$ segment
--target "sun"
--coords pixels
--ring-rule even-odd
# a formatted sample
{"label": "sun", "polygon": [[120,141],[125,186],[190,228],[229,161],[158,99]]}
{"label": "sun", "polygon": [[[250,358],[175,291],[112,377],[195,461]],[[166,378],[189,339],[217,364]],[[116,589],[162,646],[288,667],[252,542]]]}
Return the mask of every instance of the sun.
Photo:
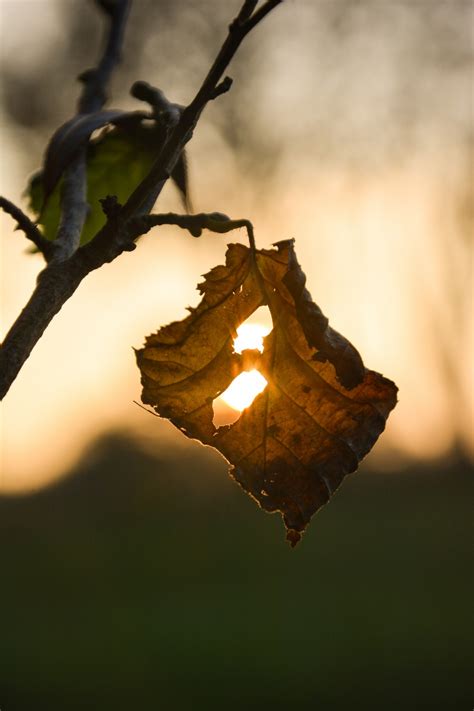
{"label": "sun", "polygon": [[263,339],[270,331],[272,327],[267,327],[261,324],[243,323],[237,329],[237,335],[233,342],[234,352],[241,353],[247,349],[256,349],[263,353]]}
{"label": "sun", "polygon": [[235,410],[242,411],[252,403],[256,396],[264,390],[268,382],[259,371],[255,370],[241,372],[232,382],[228,388],[221,394],[220,398],[228,405]]}
{"label": "sun", "polygon": [[[250,405],[258,394],[264,390],[268,382],[259,371],[254,369],[249,371],[244,371],[235,378],[227,389],[220,395],[220,399],[235,410],[241,411]],[[234,352],[241,353],[247,349],[256,349],[263,353],[263,339],[271,330],[271,326],[267,326],[257,323],[245,323],[237,328],[237,335],[234,341]]]}

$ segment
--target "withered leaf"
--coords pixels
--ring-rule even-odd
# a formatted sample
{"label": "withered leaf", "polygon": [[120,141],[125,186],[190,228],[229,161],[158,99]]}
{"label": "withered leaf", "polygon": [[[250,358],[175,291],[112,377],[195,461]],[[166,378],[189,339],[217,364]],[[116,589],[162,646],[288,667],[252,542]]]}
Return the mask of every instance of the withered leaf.
{"label": "withered leaf", "polygon": [[[355,471],[360,461],[370,450],[385,427],[386,419],[396,403],[397,389],[394,383],[376,372],[366,369],[358,352],[347,340],[328,325],[328,321],[305,288],[305,277],[297,261],[292,240],[275,244],[276,249],[253,251],[239,244],[229,244],[225,266],[217,266],[208,273],[199,288],[203,298],[187,318],[164,327],[146,339],[145,347],[136,353],[143,384],[142,400],[171,421],[187,435],[219,450],[232,466],[230,474],[266,511],[282,513],[291,545],[296,544],[313,514],[328,500],[348,473]],[[268,384],[233,425],[216,428],[213,423],[213,402],[242,371],[254,368],[261,372]],[[237,327],[260,306],[268,304],[274,328],[264,340],[264,353],[252,350],[234,353],[233,342]]]}

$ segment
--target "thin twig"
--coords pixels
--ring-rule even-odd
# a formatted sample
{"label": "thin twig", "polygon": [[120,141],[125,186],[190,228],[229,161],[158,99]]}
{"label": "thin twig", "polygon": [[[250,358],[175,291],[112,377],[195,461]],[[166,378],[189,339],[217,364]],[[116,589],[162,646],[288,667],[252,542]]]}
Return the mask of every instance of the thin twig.
{"label": "thin twig", "polygon": [[108,15],[109,25],[103,54],[96,68],[87,70],[79,78],[84,84],[84,89],[78,103],[78,113],[90,113],[100,110],[107,100],[106,89],[112,73],[115,68],[120,61],[124,34],[130,8],[130,0],[116,0],[112,4],[104,3],[99,0],[96,2],[104,11]]}
{"label": "thin twig", "polygon": [[0,197],[0,208],[10,215],[16,220],[18,227],[23,231],[25,235],[37,248],[41,252],[47,257],[51,252],[53,243],[46,239],[38,228],[23,212],[20,208],[10,201],[3,197]]}
{"label": "thin twig", "polygon": [[234,220],[223,214],[214,212],[215,213],[200,213],[192,215],[181,215],[173,213],[146,215],[131,219],[128,226],[128,233],[131,238],[135,239],[145,234],[154,227],[166,225],[174,225],[187,230],[195,237],[200,237],[203,229],[222,234],[244,227],[247,231],[251,248],[255,248],[255,243],[253,233],[253,227],[250,221],[246,219],[238,219]]}
{"label": "thin twig", "polygon": [[250,32],[256,25],[260,22],[276,7],[281,4],[282,0],[267,0],[260,8],[256,10],[254,14],[246,21],[245,26],[246,33]]}
{"label": "thin twig", "polygon": [[[242,22],[238,14],[229,27],[228,34],[216,58],[196,95],[192,101],[182,112],[180,119],[156,160],[149,173],[133,192],[123,207],[123,218],[127,219],[143,212],[145,203],[149,202],[149,197],[153,192],[158,197],[164,184],[168,178],[185,145],[190,139],[202,112],[207,103],[214,98],[217,87],[230,62],[246,35],[275,7],[284,0],[269,0],[249,18]],[[244,2],[241,10],[247,17],[250,6],[249,2]]]}

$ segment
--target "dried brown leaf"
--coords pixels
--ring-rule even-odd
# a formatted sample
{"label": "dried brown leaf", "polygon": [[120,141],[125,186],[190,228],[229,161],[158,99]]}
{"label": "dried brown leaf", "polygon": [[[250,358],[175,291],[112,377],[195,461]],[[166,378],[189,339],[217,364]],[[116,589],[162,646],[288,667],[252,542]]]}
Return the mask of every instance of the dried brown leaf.
{"label": "dried brown leaf", "polygon": [[[347,474],[354,471],[382,433],[388,415],[396,403],[397,388],[394,383],[373,371],[365,369],[359,353],[345,338],[329,327],[328,322],[305,288],[305,277],[296,259],[292,240],[276,244],[276,249],[253,251],[239,244],[229,244],[225,266],[217,266],[208,273],[199,288],[204,298],[185,320],[168,325],[146,339],[145,347],[136,353],[143,386],[142,400],[171,421],[187,435],[219,450],[232,465],[230,475],[268,511],[282,512],[291,545],[296,544],[313,514],[328,500]],[[265,389],[231,426],[215,427],[213,423],[213,400],[226,389],[240,372],[257,368],[269,382]],[[240,354],[234,353],[233,342],[237,327],[262,304],[268,305],[273,321],[273,330],[264,340],[264,352],[247,350]]]}

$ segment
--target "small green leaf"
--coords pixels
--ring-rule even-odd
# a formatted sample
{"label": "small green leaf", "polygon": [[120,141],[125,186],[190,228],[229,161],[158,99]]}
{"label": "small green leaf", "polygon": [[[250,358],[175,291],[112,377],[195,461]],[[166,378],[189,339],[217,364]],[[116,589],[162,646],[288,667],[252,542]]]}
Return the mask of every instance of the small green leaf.
{"label": "small green leaf", "polygon": [[133,120],[134,116],[136,121],[141,120],[144,116],[143,112],[127,113],[120,110],[108,110],[85,114],[78,114],[57,129],[50,140],[45,153],[43,168],[43,179],[44,201],[45,204],[65,170],[79,150],[86,147],[93,132],[110,124],[117,124],[122,120]]}
{"label": "small green leaf", "polygon": [[[105,223],[106,219],[101,207],[99,200],[107,195],[115,195],[120,203],[124,203],[129,196],[148,173],[158,153],[163,137],[162,128],[155,123],[151,125],[140,124],[136,123],[113,128],[89,144],[87,160],[88,200],[90,211],[81,236],[81,244],[87,243]],[[59,181],[41,213],[43,202],[43,190],[42,173],[36,173],[28,185],[29,206],[42,228],[45,237],[50,240],[55,239],[60,217],[60,199],[61,181]],[[182,155],[172,175],[187,204],[187,184],[185,168],[185,159]]]}

